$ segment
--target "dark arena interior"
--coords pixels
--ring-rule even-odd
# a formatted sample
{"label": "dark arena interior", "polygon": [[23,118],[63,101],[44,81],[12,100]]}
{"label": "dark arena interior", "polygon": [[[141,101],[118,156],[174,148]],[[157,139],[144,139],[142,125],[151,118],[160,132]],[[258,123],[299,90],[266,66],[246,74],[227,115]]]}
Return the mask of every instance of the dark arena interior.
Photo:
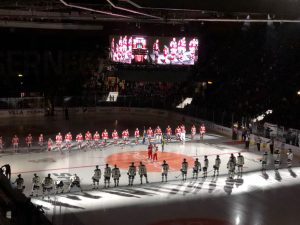
{"label": "dark arena interior", "polygon": [[300,119],[300,0],[254,0],[250,1],[232,0],[187,0],[183,1],[117,0],[0,0],[0,9],[0,225],[246,225],[300,225],[298,209],[300,188]]}

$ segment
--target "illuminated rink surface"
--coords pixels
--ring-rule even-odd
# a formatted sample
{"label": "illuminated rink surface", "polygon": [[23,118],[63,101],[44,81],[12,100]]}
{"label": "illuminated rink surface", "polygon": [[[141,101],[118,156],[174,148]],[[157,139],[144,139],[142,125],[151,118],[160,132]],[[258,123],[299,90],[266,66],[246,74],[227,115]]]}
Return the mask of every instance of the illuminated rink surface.
{"label": "illuminated rink surface", "polygon": [[[31,181],[33,173],[37,173],[43,179],[49,172],[55,180],[60,179],[67,181],[70,176],[75,173],[81,178],[82,192],[75,188],[69,193],[52,195],[49,200],[40,196],[31,200],[35,204],[42,205],[46,214],[54,224],[119,224],[144,225],[202,224],[206,225],[227,224],[263,225],[268,224],[299,224],[295,221],[300,219],[296,211],[300,201],[295,195],[300,190],[298,176],[300,169],[294,167],[290,170],[286,169],[286,157],[283,153],[281,169],[275,174],[273,167],[273,160],[270,155],[268,169],[264,175],[260,172],[262,152],[256,152],[256,146],[251,146],[249,151],[244,151],[244,145],[232,145],[229,139],[216,134],[208,133],[203,141],[197,140],[193,142],[187,141],[184,145],[178,142],[173,142],[166,145],[164,154],[159,145],[158,162],[149,161],[146,156],[147,150],[147,145],[135,144],[133,139],[129,145],[120,144],[116,145],[110,143],[105,147],[78,151],[75,146],[70,152],[63,150],[63,154],[57,151],[49,152],[36,152],[12,154],[5,153],[1,155],[1,165],[8,162],[12,165],[13,181],[20,172],[25,180],[25,194],[29,195],[31,191]],[[103,189],[103,177],[102,175],[100,190],[92,190],[92,178],[95,165],[99,165],[103,175],[103,167],[108,160],[113,167],[112,158],[117,160],[116,164],[121,167],[120,187],[114,189],[112,179],[110,189]],[[244,176],[240,178],[236,177],[232,180],[227,179],[227,170],[226,165],[231,152],[236,154],[241,151],[245,158]],[[147,165],[149,184],[140,185],[140,180],[138,174],[135,179],[133,187],[128,187],[127,167],[131,161],[135,161],[136,167],[141,160]],[[198,180],[192,178],[192,167],[194,158],[198,157],[203,166],[204,155],[207,155],[209,160],[208,177],[204,180],[200,171]],[[167,183],[161,183],[160,166],[165,155],[171,167]],[[189,162],[188,181],[182,182],[179,170],[182,157],[186,157]],[[221,161],[220,176],[213,177],[212,168],[216,155],[220,155]],[[294,166],[298,165],[298,159],[294,158]]]}

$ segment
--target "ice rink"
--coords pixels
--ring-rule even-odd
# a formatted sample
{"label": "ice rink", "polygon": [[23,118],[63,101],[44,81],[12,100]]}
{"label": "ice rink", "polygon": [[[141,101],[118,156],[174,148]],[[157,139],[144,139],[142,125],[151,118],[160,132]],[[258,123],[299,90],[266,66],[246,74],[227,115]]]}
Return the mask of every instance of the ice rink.
{"label": "ice rink", "polygon": [[[64,149],[62,154],[55,148],[51,153],[35,144],[29,151],[24,147],[20,148],[18,153],[13,153],[11,147],[6,148],[4,153],[0,153],[0,165],[8,163],[12,166],[12,182],[16,179],[17,174],[21,174],[25,181],[25,194],[29,195],[31,191],[33,173],[37,173],[43,179],[49,172],[54,180],[63,180],[67,186],[70,176],[76,173],[81,179],[82,192],[75,188],[69,194],[66,186],[65,193],[53,195],[42,199],[40,191],[39,197],[33,197],[32,202],[38,205],[42,205],[46,215],[55,224],[72,224],[76,225],[91,224],[169,225],[187,224],[212,225],[238,224],[249,225],[267,225],[298,224],[300,216],[296,213],[300,200],[293,195],[300,190],[298,175],[300,171],[298,158],[294,157],[293,168],[287,169],[285,152],[281,153],[281,164],[278,173],[274,169],[273,156],[269,154],[267,172],[261,173],[261,160],[264,149],[258,152],[255,145],[251,145],[249,150],[245,149],[243,143],[233,142],[228,138],[209,131],[201,141],[198,134],[195,140],[191,141],[188,133],[185,145],[175,139],[166,145],[163,152],[159,143],[158,161],[147,160],[147,144],[137,143],[131,138],[128,144],[119,143],[115,144],[110,141],[105,145],[91,148],[86,147],[79,151],[74,141],[71,151]],[[121,170],[120,186],[115,188],[112,181],[110,188],[104,188],[102,176],[99,190],[92,190],[92,178],[95,165],[99,165],[102,173],[106,162],[112,167],[116,163]],[[85,126],[81,117],[70,121],[62,121],[58,120],[47,127],[45,132],[53,136],[62,124],[65,132],[70,129],[73,134],[82,126],[84,134],[86,129],[94,130],[93,123],[89,121]],[[149,183],[141,185],[137,175],[133,187],[128,187],[127,168],[132,161],[137,166],[141,160],[147,166]],[[245,159],[244,173],[242,177],[235,176],[234,179],[228,179],[227,163],[231,152],[236,156],[240,151]],[[32,133],[40,133],[38,127],[43,127],[48,119],[37,120],[36,124],[20,120],[24,124],[21,128],[17,125],[8,128],[6,121],[1,122],[1,131],[7,129],[7,133],[13,134],[14,129],[21,129],[25,132],[32,127]],[[192,179],[193,160],[198,157],[203,167],[204,154],[209,158],[208,177],[203,179],[200,171],[198,179]],[[161,164],[164,159],[171,165],[167,183],[161,183]],[[131,129],[131,135],[136,126],[141,127],[144,121],[138,121],[134,123],[121,119],[118,123],[120,129],[124,127]],[[185,157],[189,163],[188,177],[187,181],[182,181],[180,174],[181,161]],[[213,167],[216,155],[220,155],[221,161],[220,176],[213,176]],[[105,128],[113,129],[116,121],[112,118],[101,124],[100,132]],[[157,121],[163,129],[168,122],[163,121]],[[68,129],[65,128],[68,123]]]}

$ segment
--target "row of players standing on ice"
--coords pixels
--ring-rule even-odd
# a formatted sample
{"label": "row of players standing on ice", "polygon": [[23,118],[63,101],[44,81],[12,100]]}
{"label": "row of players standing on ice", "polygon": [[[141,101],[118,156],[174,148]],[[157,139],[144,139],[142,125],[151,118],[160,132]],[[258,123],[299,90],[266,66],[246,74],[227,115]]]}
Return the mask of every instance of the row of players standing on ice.
{"label": "row of players standing on ice", "polygon": [[[82,133],[77,134],[75,140],[79,149],[83,148],[85,140],[85,147],[96,147],[100,145],[100,144],[105,145],[109,139],[109,134],[105,128],[101,135],[97,131],[93,134],[88,130],[83,137]],[[171,137],[173,133],[172,129],[169,125],[165,130],[165,135],[158,125],[153,131],[151,127],[143,131],[143,144],[147,138],[149,144],[153,138],[160,144],[164,138],[167,142],[171,141]],[[63,147],[69,150],[72,146],[73,137],[70,131],[63,136],[60,132],[55,136],[55,144],[57,148],[61,151]],[[176,139],[184,143],[186,138],[186,130],[183,124],[176,127],[175,130],[175,135]],[[13,148],[16,152],[18,151],[20,140],[18,136],[14,135],[11,141]],[[124,144],[129,144],[129,133],[128,129],[122,131],[121,136]],[[112,130],[114,131],[110,134],[114,144],[117,144],[119,141],[119,134],[117,130]],[[33,137],[30,133],[25,139],[25,142],[29,150],[33,144]],[[38,136],[38,145],[43,149],[45,141],[43,133]],[[139,145],[139,140],[141,136],[138,127],[134,132],[135,143]],[[55,147],[54,142],[50,137],[47,142],[47,150],[50,151]],[[206,129],[204,123],[199,127],[200,139],[203,139]],[[195,125],[191,126],[191,140],[195,139],[197,132]],[[0,137],[0,150],[2,151],[4,147],[4,141],[2,137]]]}
{"label": "row of players standing on ice", "polygon": [[[65,184],[62,180],[55,181],[52,179],[50,174],[41,181],[38,175],[34,174],[32,181],[32,188],[31,197],[35,193],[37,197],[41,186],[42,188],[43,197],[47,191],[48,197],[55,187],[56,193],[63,193]],[[221,163],[222,162],[218,154],[214,160],[214,164],[211,170],[208,170],[210,165],[208,157],[204,155],[203,168],[198,158],[195,159],[192,169],[192,179],[198,179],[199,172],[203,171],[203,178],[206,178],[208,173],[213,172],[213,177],[218,176]],[[239,152],[237,157],[233,154],[231,154],[227,163],[228,175],[229,179],[233,179],[235,175],[242,178],[244,164],[245,164],[244,156]],[[138,174],[140,178],[140,184],[143,184],[143,177],[148,184],[148,178],[146,165],[141,162],[139,163],[138,170],[133,161],[129,166],[127,173],[128,177],[128,185],[132,186],[136,175]],[[104,184],[104,188],[109,188],[111,177],[114,182],[114,187],[119,187],[119,180],[121,176],[121,171],[115,164],[112,169],[107,163],[103,170]],[[99,189],[99,185],[102,173],[100,168],[97,165],[92,176],[93,189]],[[164,159],[161,165],[161,172],[162,182],[168,182],[169,165]],[[189,164],[184,158],[181,164],[180,175],[175,177],[177,178],[181,175],[184,182],[187,178],[189,168]],[[82,191],[80,184],[80,179],[76,173],[70,179],[68,190],[70,191],[75,186]],[[14,183],[17,189],[22,193],[25,188],[24,181],[20,173]],[[289,169],[292,166],[293,154],[290,148],[287,154],[287,163]],[[265,172],[268,159],[267,151],[265,152],[261,161],[262,163],[262,170]],[[275,161],[275,170],[278,170],[280,162],[276,164],[278,157]]]}

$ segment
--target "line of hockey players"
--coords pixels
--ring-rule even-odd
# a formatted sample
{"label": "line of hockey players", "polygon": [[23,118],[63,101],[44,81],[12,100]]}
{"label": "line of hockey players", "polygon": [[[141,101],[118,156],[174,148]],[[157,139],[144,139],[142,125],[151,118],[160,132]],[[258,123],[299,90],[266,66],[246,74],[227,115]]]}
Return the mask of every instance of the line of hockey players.
{"label": "line of hockey players", "polygon": [[[54,189],[56,193],[63,193],[65,184],[62,180],[53,181],[50,174],[41,181],[39,176],[35,173],[32,179],[32,187],[31,196],[38,196],[38,192],[42,189],[43,198],[45,194],[49,195]],[[199,172],[203,171],[203,178],[207,177],[208,173],[213,172],[212,177],[219,176],[219,170],[221,163],[220,155],[217,155],[211,170],[209,170],[209,160],[207,156],[204,156],[203,165],[202,167],[198,158],[195,159],[192,169],[192,179],[198,179],[199,175]],[[227,163],[228,175],[228,179],[233,179],[236,174],[238,177],[242,177],[244,164],[245,164],[244,156],[239,152],[236,158],[235,154],[231,154]],[[132,187],[137,173],[140,178],[140,184],[143,184],[143,177],[148,184],[148,179],[146,165],[140,162],[137,169],[133,161],[129,166],[127,173],[128,177],[128,185]],[[112,169],[107,163],[103,171],[104,188],[109,188],[111,180],[112,179],[114,183],[114,187],[119,187],[119,180],[121,176],[121,171],[115,164]],[[101,170],[97,164],[92,177],[93,189],[98,189],[102,174]],[[70,177],[68,188],[69,193],[73,187],[77,187],[82,191],[80,184],[80,179],[76,173]],[[184,158],[181,164],[180,174],[174,178],[181,176],[184,182],[187,178],[189,168],[189,164]],[[161,165],[161,174],[162,182],[167,182],[168,180],[169,166],[165,159]],[[24,180],[19,173],[14,183],[17,190],[21,192],[25,189]],[[274,160],[275,170],[279,170],[280,160],[280,153],[275,151]],[[293,154],[290,148],[287,154],[287,164],[288,168],[291,168],[293,159]],[[268,154],[265,152],[261,161],[262,163],[262,170],[265,172],[268,160]]]}
{"label": "line of hockey players", "polygon": [[[142,136],[138,128],[135,129],[134,134],[135,143],[138,144],[140,143],[141,136],[143,145],[147,140],[150,144],[153,140],[158,143],[162,143],[165,138],[166,143],[171,141],[171,137],[173,133],[172,129],[169,125],[165,130],[164,134],[161,129],[158,125],[154,130],[150,126],[147,130],[144,129]],[[87,131],[84,136],[82,133],[78,133],[75,138],[75,145],[78,149],[82,149],[83,147],[92,148],[96,148],[107,144],[109,139],[109,132],[105,129],[101,134],[97,131],[93,134],[89,131]],[[50,151],[56,147],[60,152],[64,148],[70,150],[74,141],[71,132],[66,133],[64,136],[59,132],[55,137],[55,141],[50,138],[46,141],[41,133],[37,139],[37,143],[40,148],[44,148],[45,142],[47,143],[47,150]],[[121,134],[121,141],[119,140],[120,138],[119,134],[117,130],[113,130],[111,133],[112,144],[116,144],[121,143],[128,144],[130,135],[128,129],[124,129]],[[184,143],[186,140],[186,127],[182,124],[175,128],[174,132],[175,136],[175,139]],[[14,135],[11,141],[12,146],[15,152],[18,152],[20,141],[19,137],[16,135]],[[25,142],[27,147],[27,152],[31,149],[33,145],[33,136],[29,133],[25,138]],[[206,131],[205,125],[203,123],[199,128],[200,139],[202,140]],[[191,128],[191,140],[195,140],[197,134],[197,130],[194,124]],[[0,151],[3,151],[4,147],[4,139],[0,135]]]}
{"label": "line of hockey players", "polygon": [[[281,157],[280,150],[277,149],[273,154],[273,159],[274,167],[276,171],[280,168],[281,161]],[[261,160],[262,170],[263,172],[266,171],[268,165],[270,161],[269,158],[268,153],[269,152],[265,151]],[[291,149],[289,149],[287,153],[287,167],[290,168],[292,167],[293,155],[293,153]]]}

